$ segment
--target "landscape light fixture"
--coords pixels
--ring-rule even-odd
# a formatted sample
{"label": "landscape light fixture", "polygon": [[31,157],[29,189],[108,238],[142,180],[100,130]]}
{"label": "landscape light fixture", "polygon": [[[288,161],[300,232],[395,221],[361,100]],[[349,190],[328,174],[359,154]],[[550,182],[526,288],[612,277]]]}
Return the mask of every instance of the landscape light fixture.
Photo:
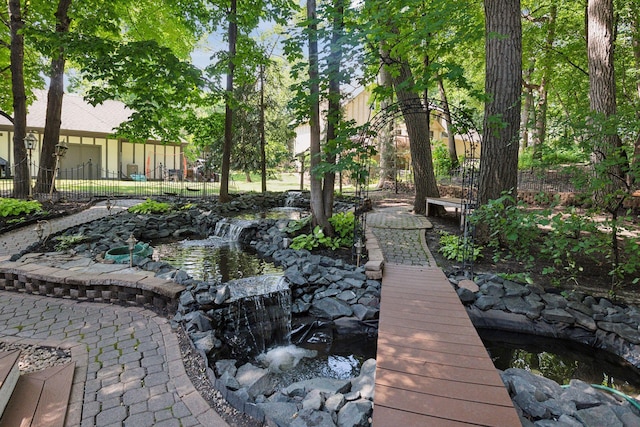
{"label": "landscape light fixture", "polygon": [[355,250],[356,250],[357,262],[357,266],[359,267],[360,260],[362,253],[362,251],[365,245],[364,244],[361,237],[358,237],[358,238],[354,244]]}
{"label": "landscape light fixture", "polygon": [[126,242],[128,246],[130,257],[130,267],[133,267],[133,252],[137,241],[134,236],[132,232],[129,237],[126,241]]}
{"label": "landscape light fixture", "polygon": [[68,149],[67,143],[65,141],[61,141],[55,145],[55,151],[53,154],[56,159],[54,171],[51,184],[50,191],[50,196],[49,194],[50,201],[53,201],[53,192],[55,187],[55,183],[56,177],[58,173],[60,165],[60,161],[65,155]]}
{"label": "landscape light fixture", "polygon": [[36,136],[31,132],[23,139],[25,147],[28,152],[28,166],[29,188],[29,199],[32,199],[32,151],[35,147],[37,140]]}

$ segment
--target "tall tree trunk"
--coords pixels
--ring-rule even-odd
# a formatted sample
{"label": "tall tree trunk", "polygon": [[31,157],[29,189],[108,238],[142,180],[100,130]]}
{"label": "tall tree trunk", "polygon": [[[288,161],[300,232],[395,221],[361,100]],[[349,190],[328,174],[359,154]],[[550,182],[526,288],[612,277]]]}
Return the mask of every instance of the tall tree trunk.
{"label": "tall tree trunk", "polygon": [[11,39],[10,50],[10,64],[13,98],[13,107],[14,111],[13,122],[14,131],[13,140],[14,164],[15,168],[13,197],[18,198],[27,198],[29,194],[30,176],[26,149],[24,143],[27,125],[27,106],[24,82],[24,39],[22,33],[24,25],[20,0],[9,0],[10,26]]}
{"label": "tall tree trunk", "polygon": [[485,91],[490,98],[485,104],[478,197],[479,204],[485,204],[490,200],[499,198],[504,191],[515,195],[517,190],[517,177],[522,79],[521,9],[519,0],[485,0],[486,68]]}
{"label": "tall tree trunk", "polygon": [[319,101],[320,97],[319,78],[318,49],[318,30],[316,20],[316,4],[315,0],[307,0],[307,18],[309,22],[309,27],[308,31],[309,41],[308,49],[309,55],[309,70],[310,126],[310,189],[312,221],[314,225],[318,225],[325,230],[330,230],[330,226],[328,218],[325,214],[323,198],[322,179],[317,173],[317,169],[321,162],[320,123],[320,114]]}
{"label": "tall tree trunk", "polygon": [[264,64],[260,64],[260,106],[259,129],[260,134],[261,178],[261,188],[263,194],[267,191],[266,148],[265,118],[265,110],[264,87],[265,77],[264,79],[265,68]]}
{"label": "tall tree trunk", "polygon": [[[60,138],[60,134],[62,107],[64,92],[64,73],[66,60],[65,55],[64,48],[60,47],[58,51],[58,57],[52,58],[51,65],[50,83],[48,93],[44,133],[40,158],[40,165],[36,187],[39,193],[50,193],[56,161],[54,155],[56,146],[59,142]],[[56,20],[56,35],[59,37],[69,32],[69,28],[71,20],[67,14],[73,0],[60,0],[55,14]]]}
{"label": "tall tree trunk", "polygon": [[417,214],[424,214],[426,210],[426,197],[439,197],[439,192],[434,172],[430,140],[429,112],[418,94],[408,89],[415,87],[411,69],[405,59],[392,58],[387,49],[382,49],[382,59],[385,65],[396,67],[392,73],[392,80],[397,98],[400,103],[409,138],[412,167],[414,171],[415,199],[414,197],[413,211]]}
{"label": "tall tree trunk", "polygon": [[617,191],[623,189],[625,182],[624,172],[627,168],[620,136],[604,122],[616,115],[616,90],[614,66],[613,0],[589,0],[587,12],[588,38],[589,91],[590,103],[590,108],[594,116],[591,120],[595,137],[592,158],[592,162],[597,178],[603,185],[598,185],[594,195],[597,203],[604,208],[611,211],[617,209],[617,201],[608,197]]}
{"label": "tall tree trunk", "polygon": [[449,105],[442,76],[438,76],[437,80],[441,102],[443,106],[443,114],[447,127],[447,131],[448,151],[452,169],[457,169],[459,166],[458,155],[455,140],[455,134],[453,129]]}
{"label": "tall tree trunk", "polygon": [[[557,5],[553,2],[550,7],[549,15],[547,23],[548,27],[545,43],[545,57],[542,66],[542,75],[538,91],[538,99],[536,117],[536,133],[535,146],[538,147],[545,143],[547,126],[548,94],[548,89],[549,81],[551,76],[552,64],[549,57],[552,49],[555,38],[555,34],[557,13]],[[536,150],[537,154],[540,151]]]}
{"label": "tall tree trunk", "polygon": [[[329,83],[328,94],[327,129],[325,148],[325,162],[331,165],[335,164],[338,153],[339,145],[336,139],[338,135],[338,127],[341,120],[341,93],[340,89],[341,79],[341,64],[343,52],[344,26],[343,18],[344,12],[344,4],[343,0],[334,0],[334,4],[332,30],[332,38],[330,48],[330,53],[327,62]],[[333,212],[334,192],[336,175],[335,171],[330,171],[324,174],[323,191],[323,199],[325,216],[328,218],[332,216]],[[333,234],[331,227],[328,231]]]}
{"label": "tall tree trunk", "polygon": [[[632,44],[636,75],[640,76],[640,7],[635,3],[632,12]],[[638,175],[640,172],[640,130],[638,130],[634,144],[632,164],[632,175],[631,177],[634,182],[638,182]],[[640,77],[638,76],[636,85],[637,90],[638,102],[640,105]],[[640,121],[640,108],[636,108],[636,116]]]}
{"label": "tall tree trunk", "polygon": [[230,0],[230,8],[228,18],[228,44],[229,56],[228,71],[226,80],[224,138],[222,158],[220,187],[219,200],[222,204],[230,201],[229,192],[230,166],[230,161],[233,142],[233,120],[234,110],[232,105],[233,101],[234,79],[236,53],[237,35],[237,0]]}
{"label": "tall tree trunk", "polygon": [[532,109],[534,100],[533,97],[533,88],[530,81],[530,78],[533,71],[533,65],[523,74],[524,90],[524,103],[521,110],[520,131],[520,138],[522,142],[522,149],[523,151],[529,147],[529,133],[530,117],[532,113]]}
{"label": "tall tree trunk", "polygon": [[[380,131],[378,137],[378,142],[380,157],[380,177],[378,185],[379,189],[384,188],[387,182],[394,182],[396,174],[394,156],[396,155],[394,147],[395,136],[394,133],[394,120],[390,120]],[[392,89],[391,75],[386,67],[382,66],[379,72],[380,85]],[[383,115],[385,111],[392,102],[391,99],[386,98],[381,101],[381,112]]]}

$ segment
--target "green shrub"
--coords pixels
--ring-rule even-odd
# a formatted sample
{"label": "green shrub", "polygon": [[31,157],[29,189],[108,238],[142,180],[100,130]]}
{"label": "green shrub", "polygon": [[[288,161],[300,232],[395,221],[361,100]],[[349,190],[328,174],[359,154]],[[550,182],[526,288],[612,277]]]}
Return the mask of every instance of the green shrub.
{"label": "green shrub", "polygon": [[[462,237],[442,231],[440,234],[439,244],[440,246],[439,251],[446,259],[453,260],[460,262],[467,261],[474,261],[482,257],[482,246],[476,245],[465,237]],[[470,259],[466,259],[464,258],[470,254]]]}
{"label": "green shrub", "polygon": [[42,212],[42,207],[41,203],[35,200],[31,201],[9,198],[0,198],[0,216],[5,217],[14,216],[33,213]]}
{"label": "green shrub", "polygon": [[162,202],[158,202],[147,198],[145,202],[129,208],[128,211],[132,213],[144,214],[157,213],[163,213],[168,212],[171,208],[170,204]]}
{"label": "green shrub", "polygon": [[88,238],[81,233],[74,235],[65,235],[54,237],[58,242],[55,247],[56,251],[62,251],[66,250],[75,245],[82,242]]}
{"label": "green shrub", "polygon": [[[340,247],[348,247],[352,245],[355,222],[355,215],[351,212],[334,214],[329,220],[334,229],[335,237],[326,236],[320,226],[316,226],[310,234],[300,234],[292,239],[291,248],[296,250],[303,249],[311,250],[318,247],[325,247],[334,250]],[[293,233],[302,229],[310,224],[311,216],[298,221],[294,221],[290,222],[286,232]]]}

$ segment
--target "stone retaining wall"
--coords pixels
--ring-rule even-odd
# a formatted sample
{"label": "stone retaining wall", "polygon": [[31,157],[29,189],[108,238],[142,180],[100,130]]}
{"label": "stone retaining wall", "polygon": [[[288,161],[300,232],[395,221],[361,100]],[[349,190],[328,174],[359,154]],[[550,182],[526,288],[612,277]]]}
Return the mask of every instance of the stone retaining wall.
{"label": "stone retaining wall", "polygon": [[0,290],[20,292],[31,294],[84,301],[110,303],[148,308],[160,313],[175,312],[179,295],[184,290],[183,286],[170,281],[153,277],[138,276],[123,274],[93,275],[84,273],[80,274],[68,270],[28,265],[23,268],[7,267],[0,266]]}

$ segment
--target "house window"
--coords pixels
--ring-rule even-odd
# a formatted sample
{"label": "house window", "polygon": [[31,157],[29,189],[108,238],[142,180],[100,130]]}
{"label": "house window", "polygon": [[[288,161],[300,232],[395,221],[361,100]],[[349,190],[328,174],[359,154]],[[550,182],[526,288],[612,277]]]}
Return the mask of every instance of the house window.
{"label": "house window", "polygon": [[434,133],[433,131],[429,131],[429,138],[432,139],[434,138]]}
{"label": "house window", "polygon": [[441,133],[441,138],[446,138],[448,137],[448,133],[444,131],[442,132]]}

